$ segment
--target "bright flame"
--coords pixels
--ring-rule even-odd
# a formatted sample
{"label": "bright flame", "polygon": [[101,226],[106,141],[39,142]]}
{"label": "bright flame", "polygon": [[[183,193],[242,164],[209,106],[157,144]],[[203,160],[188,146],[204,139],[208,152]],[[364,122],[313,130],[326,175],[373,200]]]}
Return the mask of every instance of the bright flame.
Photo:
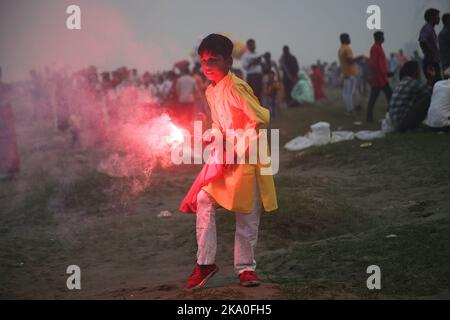
{"label": "bright flame", "polygon": [[171,121],[169,124],[169,136],[166,137],[166,142],[172,146],[176,146],[181,144],[184,142],[184,138],[183,131],[174,124]]}

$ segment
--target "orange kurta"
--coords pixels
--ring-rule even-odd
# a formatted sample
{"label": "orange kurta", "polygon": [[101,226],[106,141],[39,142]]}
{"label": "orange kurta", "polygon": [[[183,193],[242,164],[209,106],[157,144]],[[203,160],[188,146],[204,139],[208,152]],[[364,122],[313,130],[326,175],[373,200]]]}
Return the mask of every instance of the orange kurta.
{"label": "orange kurta", "polygon": [[[228,129],[256,129],[268,129],[271,114],[266,108],[262,107],[248,84],[230,72],[227,76],[214,86],[210,85],[205,93],[210,107],[213,126],[224,132]],[[265,212],[271,212],[278,208],[273,175],[263,175],[259,172],[263,165],[259,164],[238,164],[224,170],[223,175],[202,188],[211,195],[217,202],[221,206],[229,211],[243,213],[251,213],[256,184],[257,182]]]}

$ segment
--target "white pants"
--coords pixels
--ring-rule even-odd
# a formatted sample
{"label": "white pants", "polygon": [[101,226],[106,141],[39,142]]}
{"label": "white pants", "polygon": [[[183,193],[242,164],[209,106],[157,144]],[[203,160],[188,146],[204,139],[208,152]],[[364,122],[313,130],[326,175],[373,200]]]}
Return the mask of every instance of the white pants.
{"label": "white pants", "polygon": [[345,103],[346,111],[350,112],[354,110],[354,100],[358,99],[356,91],[357,85],[357,81],[356,77],[352,76],[349,77],[344,79],[343,95],[344,103]]}
{"label": "white pants", "polygon": [[[234,251],[234,269],[237,274],[247,271],[254,271],[256,268],[255,253],[258,237],[258,232],[262,205],[257,186],[253,203],[252,214],[235,213],[236,217],[236,225]],[[213,198],[206,192],[201,190],[197,197],[196,231],[198,248],[197,255],[197,263],[200,265],[210,265],[215,263],[217,245],[216,224],[215,216],[217,204]]]}

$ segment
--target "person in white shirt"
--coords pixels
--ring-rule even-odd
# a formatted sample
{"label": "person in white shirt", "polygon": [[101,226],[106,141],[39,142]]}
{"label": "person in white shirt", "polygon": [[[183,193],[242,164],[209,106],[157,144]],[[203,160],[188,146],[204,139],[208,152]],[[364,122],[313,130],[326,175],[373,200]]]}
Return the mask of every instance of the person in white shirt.
{"label": "person in white shirt", "polygon": [[194,96],[196,88],[196,83],[194,78],[190,75],[189,70],[183,70],[181,76],[177,79],[176,84],[176,89],[177,101],[180,103],[190,104],[194,102]]}
{"label": "person in white shirt", "polygon": [[172,72],[169,72],[163,75],[162,81],[159,85],[159,90],[161,103],[163,104],[170,100],[169,94],[171,90],[173,84],[173,80],[171,80],[175,77],[173,76]]}
{"label": "person in white shirt", "polygon": [[427,126],[435,130],[440,131],[450,131],[450,73],[445,74],[446,80],[439,81],[434,85],[432,97],[430,106],[428,110],[428,114],[426,119],[424,122]]}
{"label": "person in white shirt", "polygon": [[194,113],[195,94],[196,88],[196,84],[195,79],[191,75],[188,67],[181,69],[181,76],[176,80],[175,89],[177,101],[176,108],[177,118],[181,119],[185,122],[188,123],[193,119]]}
{"label": "person in white shirt", "polygon": [[255,40],[249,39],[247,42],[247,47],[248,51],[243,55],[242,60],[242,66],[245,71],[246,75],[246,80],[252,89],[255,96],[261,101],[262,88],[263,84],[263,69],[261,64],[262,57],[256,53],[256,45]]}

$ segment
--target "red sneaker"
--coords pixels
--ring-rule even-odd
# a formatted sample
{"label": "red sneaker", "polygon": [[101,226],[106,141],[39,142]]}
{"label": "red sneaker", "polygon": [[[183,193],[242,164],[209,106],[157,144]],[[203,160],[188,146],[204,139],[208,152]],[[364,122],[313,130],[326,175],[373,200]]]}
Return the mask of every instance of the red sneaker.
{"label": "red sneaker", "polygon": [[239,273],[240,284],[245,287],[255,287],[260,285],[261,284],[261,280],[257,277],[256,273],[252,271],[245,271],[240,274]]}
{"label": "red sneaker", "polygon": [[185,286],[185,290],[190,291],[194,290],[199,289],[205,286],[207,282],[214,274],[218,272],[219,268],[215,264],[211,265],[204,265],[204,266],[196,264],[196,265],[193,272],[189,278],[186,285]]}

